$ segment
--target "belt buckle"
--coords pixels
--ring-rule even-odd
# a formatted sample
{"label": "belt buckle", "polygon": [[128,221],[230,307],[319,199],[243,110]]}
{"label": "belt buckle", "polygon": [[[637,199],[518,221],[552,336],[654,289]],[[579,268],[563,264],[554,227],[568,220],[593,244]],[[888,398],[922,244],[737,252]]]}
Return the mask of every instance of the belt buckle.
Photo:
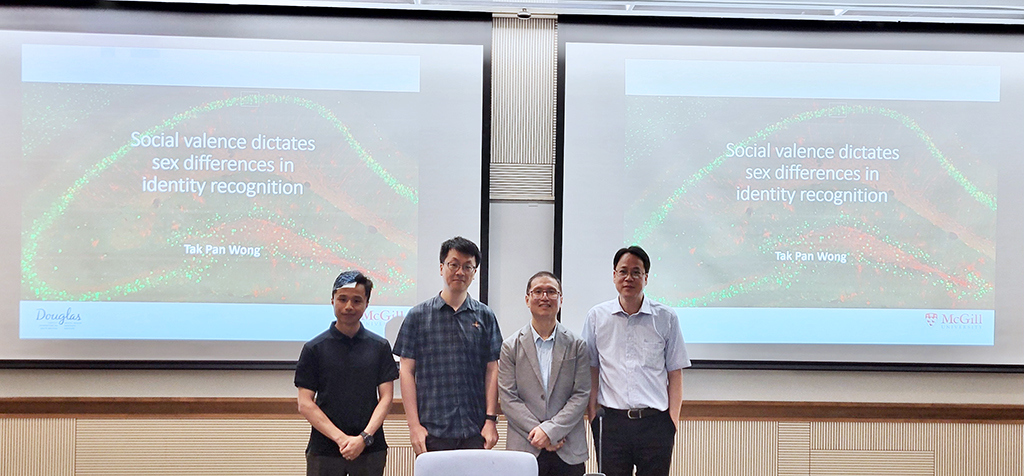
{"label": "belt buckle", "polygon": [[640,408],[636,408],[634,409],[628,409],[627,412],[627,417],[632,420],[641,419],[643,415],[642,414],[642,410],[644,410]]}

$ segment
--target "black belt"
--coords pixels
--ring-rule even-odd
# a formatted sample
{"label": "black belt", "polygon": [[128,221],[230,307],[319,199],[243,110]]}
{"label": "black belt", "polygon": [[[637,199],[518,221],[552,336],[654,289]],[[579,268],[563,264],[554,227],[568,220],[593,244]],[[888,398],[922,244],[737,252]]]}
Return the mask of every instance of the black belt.
{"label": "black belt", "polygon": [[635,408],[626,410],[604,407],[606,414],[613,415],[624,416],[632,420],[647,418],[665,413],[665,411],[647,407],[643,408]]}

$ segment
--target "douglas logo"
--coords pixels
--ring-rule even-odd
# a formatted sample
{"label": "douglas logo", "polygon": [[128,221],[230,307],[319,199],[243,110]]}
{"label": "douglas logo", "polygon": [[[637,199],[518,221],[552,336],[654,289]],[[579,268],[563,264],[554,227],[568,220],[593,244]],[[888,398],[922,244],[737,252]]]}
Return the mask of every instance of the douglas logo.
{"label": "douglas logo", "polygon": [[927,322],[930,327],[933,326],[936,321],[938,317],[936,313],[925,313],[925,318]]}
{"label": "douglas logo", "polygon": [[64,325],[66,321],[81,321],[82,319],[80,314],[76,313],[72,313],[70,306],[65,312],[59,313],[49,313],[44,309],[39,308],[37,311],[36,321],[56,321],[58,325]]}

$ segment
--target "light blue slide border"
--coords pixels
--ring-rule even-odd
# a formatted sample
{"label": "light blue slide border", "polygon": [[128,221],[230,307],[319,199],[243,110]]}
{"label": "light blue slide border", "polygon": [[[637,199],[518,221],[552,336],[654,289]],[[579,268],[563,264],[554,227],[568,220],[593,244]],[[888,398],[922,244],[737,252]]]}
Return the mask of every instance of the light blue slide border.
{"label": "light blue slide border", "polygon": [[762,98],[961,101],[998,102],[1000,98],[1000,66],[903,64],[832,63],[740,61],[625,59],[625,87],[627,95]]}
{"label": "light blue slide border", "polygon": [[[152,340],[294,341],[304,342],[326,330],[335,319],[332,305],[292,304],[193,303],[112,302],[20,301],[20,339],[95,339]],[[394,317],[404,317],[411,306],[369,306],[361,322],[368,330],[384,337],[386,323]]]}
{"label": "light blue slide border", "polygon": [[676,308],[686,343],[713,344],[868,344],[891,345],[994,345],[994,326],[995,312],[991,310],[883,309],[764,308],[763,308]]}
{"label": "light blue slide border", "polygon": [[297,89],[399,92],[418,92],[420,87],[420,57],[412,55],[354,54],[229,50],[217,50],[26,44],[22,48],[22,82],[127,85]]}

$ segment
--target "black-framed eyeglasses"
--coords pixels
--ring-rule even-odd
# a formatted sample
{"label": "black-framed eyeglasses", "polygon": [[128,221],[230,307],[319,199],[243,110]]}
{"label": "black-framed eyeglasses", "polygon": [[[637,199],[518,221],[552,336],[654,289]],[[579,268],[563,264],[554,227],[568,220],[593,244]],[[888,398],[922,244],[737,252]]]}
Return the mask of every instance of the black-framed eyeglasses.
{"label": "black-framed eyeglasses", "polygon": [[461,269],[461,270],[467,274],[471,274],[475,272],[477,268],[477,266],[469,264],[465,264],[461,265],[456,262],[449,262],[445,264],[450,271],[454,273]]}
{"label": "black-framed eyeglasses", "polygon": [[645,276],[644,272],[638,269],[630,271],[625,269],[620,269],[616,271],[616,275],[621,279],[625,279],[627,276],[636,279],[640,279]]}

